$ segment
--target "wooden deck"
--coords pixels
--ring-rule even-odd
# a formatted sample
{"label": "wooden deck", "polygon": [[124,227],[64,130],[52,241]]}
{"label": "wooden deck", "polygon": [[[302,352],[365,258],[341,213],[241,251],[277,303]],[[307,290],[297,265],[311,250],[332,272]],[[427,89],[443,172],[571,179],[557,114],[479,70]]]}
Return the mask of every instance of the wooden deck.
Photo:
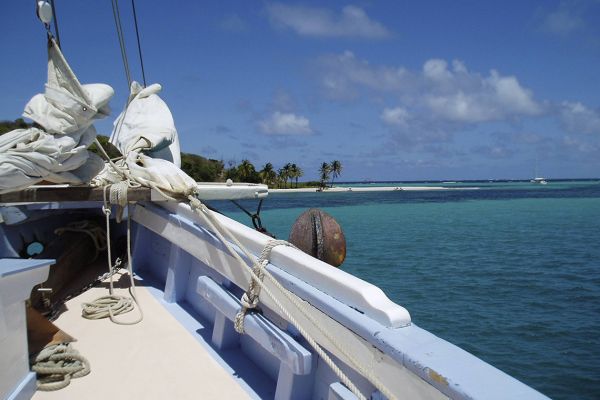
{"label": "wooden deck", "polygon": [[[137,287],[138,297],[144,311],[144,320],[137,325],[117,325],[108,320],[87,320],[81,317],[81,303],[109,293],[106,288],[93,288],[66,303],[67,310],[54,323],[59,327],[79,340],[72,345],[91,363],[91,373],[84,377],[72,380],[68,387],[54,392],[36,392],[33,400],[58,399],[213,399],[245,399],[251,397],[226,368],[217,362],[211,355],[159,302],[145,287]],[[137,309],[122,316],[122,320],[134,320],[137,316]],[[127,289],[116,289],[121,294],[128,295]],[[124,275],[122,281],[128,281]]]}

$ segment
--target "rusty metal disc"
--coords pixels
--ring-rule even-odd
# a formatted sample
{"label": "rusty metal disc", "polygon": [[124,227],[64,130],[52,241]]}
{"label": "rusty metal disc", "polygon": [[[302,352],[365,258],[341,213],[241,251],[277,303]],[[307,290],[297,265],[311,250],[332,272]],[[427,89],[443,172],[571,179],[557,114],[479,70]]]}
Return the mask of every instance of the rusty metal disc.
{"label": "rusty metal disc", "polygon": [[340,266],[343,262],[346,256],[346,243],[344,234],[340,226],[331,215],[319,209],[311,208],[300,215],[293,225],[288,241],[306,253],[336,267]]}

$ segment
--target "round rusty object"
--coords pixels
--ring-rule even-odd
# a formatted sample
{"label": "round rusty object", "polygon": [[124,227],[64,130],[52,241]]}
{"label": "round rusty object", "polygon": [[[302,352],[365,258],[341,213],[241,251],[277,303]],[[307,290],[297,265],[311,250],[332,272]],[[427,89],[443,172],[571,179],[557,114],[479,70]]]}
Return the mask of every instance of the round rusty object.
{"label": "round rusty object", "polygon": [[334,218],[325,212],[315,208],[311,208],[300,215],[293,225],[288,241],[306,253],[336,267],[340,266],[343,262],[346,256],[346,244],[345,237],[341,228]]}

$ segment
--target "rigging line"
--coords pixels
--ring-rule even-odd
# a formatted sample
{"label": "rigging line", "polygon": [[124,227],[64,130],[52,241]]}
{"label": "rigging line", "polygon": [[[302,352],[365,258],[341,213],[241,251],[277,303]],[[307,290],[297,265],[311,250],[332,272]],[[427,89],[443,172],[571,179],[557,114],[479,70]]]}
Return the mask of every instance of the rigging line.
{"label": "rigging line", "polygon": [[236,205],[236,206],[250,217],[251,217],[252,219],[253,215],[237,202],[234,200],[230,200],[232,203]]}
{"label": "rigging line", "polygon": [[50,3],[52,11],[53,16],[54,26],[56,41],[58,45],[58,46],[62,51],[62,47],[59,34],[58,19],[57,14],[55,8],[55,0],[51,0]]}
{"label": "rigging line", "polygon": [[142,53],[140,40],[136,10],[135,5],[135,1],[131,0],[132,7],[135,27],[136,33],[138,50],[140,62],[143,81],[144,88],[145,87],[147,86],[146,81],[145,72]]}
{"label": "rigging line", "polygon": [[113,15],[121,52],[124,67],[127,81],[128,85],[128,90],[131,86],[131,76],[125,46],[124,36],[121,24],[119,11],[118,0],[111,0]]}

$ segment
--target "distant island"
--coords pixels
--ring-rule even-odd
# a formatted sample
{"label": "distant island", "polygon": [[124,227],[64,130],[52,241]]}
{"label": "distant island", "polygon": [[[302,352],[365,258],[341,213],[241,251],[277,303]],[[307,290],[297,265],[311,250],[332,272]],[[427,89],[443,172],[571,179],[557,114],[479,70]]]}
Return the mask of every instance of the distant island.
{"label": "distant island", "polygon": [[[340,176],[343,168],[340,161],[324,162],[318,167],[319,181],[298,182],[304,174],[304,170],[294,163],[287,163],[277,170],[272,163],[268,162],[259,170],[247,159],[242,160],[239,164],[229,161],[226,167],[223,160],[210,159],[196,154],[181,152],[181,169],[198,182],[225,182],[228,178],[235,182],[260,183],[265,184],[272,188],[283,189],[314,188],[323,190],[333,186],[334,180]],[[35,125],[28,123],[23,118],[19,118],[14,121],[0,121],[0,135],[16,129],[26,129]],[[109,156],[112,158],[121,157],[119,150],[110,143],[108,136],[98,135],[98,140]],[[89,150],[98,153],[98,149],[94,143]]]}

